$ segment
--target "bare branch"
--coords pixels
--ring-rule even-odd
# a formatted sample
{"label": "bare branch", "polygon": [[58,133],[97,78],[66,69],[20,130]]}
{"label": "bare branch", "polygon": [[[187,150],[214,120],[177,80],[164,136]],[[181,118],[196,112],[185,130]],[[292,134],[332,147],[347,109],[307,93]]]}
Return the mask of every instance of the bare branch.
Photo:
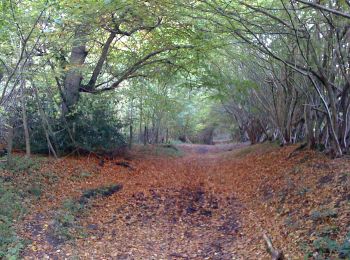
{"label": "bare branch", "polygon": [[296,0],[296,1],[304,4],[310,6],[319,10],[322,10],[327,12],[332,13],[336,15],[344,17],[348,19],[350,19],[350,14],[346,13],[333,9],[326,7],[326,6],[304,0]]}

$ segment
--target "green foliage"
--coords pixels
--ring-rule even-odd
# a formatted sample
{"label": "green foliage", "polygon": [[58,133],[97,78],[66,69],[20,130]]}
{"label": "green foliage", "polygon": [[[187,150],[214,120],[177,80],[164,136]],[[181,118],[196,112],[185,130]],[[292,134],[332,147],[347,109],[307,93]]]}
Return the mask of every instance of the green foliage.
{"label": "green foliage", "polygon": [[28,189],[28,192],[32,195],[36,197],[38,200],[42,194],[42,185],[38,182],[35,183],[31,184]]}
{"label": "green foliage", "polygon": [[54,221],[53,232],[56,238],[60,241],[64,241],[72,239],[79,235],[83,234],[83,228],[79,225],[77,217],[84,213],[85,206],[74,200],[67,200],[63,202],[62,208],[58,209],[55,215]]}
{"label": "green foliage", "polygon": [[[115,102],[110,98],[103,96],[83,97],[73,113],[66,118],[56,118],[56,112],[53,108],[49,108],[53,114],[49,114],[49,120],[53,133],[50,139],[57,153],[60,155],[69,153],[73,151],[77,151],[103,153],[125,148],[126,144],[124,136],[121,132],[123,125],[117,117],[114,111]],[[40,116],[33,103],[33,108],[28,110],[28,122],[30,129],[30,133],[31,149],[33,153],[38,153],[47,154],[49,151],[46,136],[41,121]],[[14,141],[15,147],[21,149],[26,148],[23,136],[23,128],[17,128]],[[51,107],[53,104],[48,103]]]}
{"label": "green foliage", "polygon": [[334,240],[327,236],[321,237],[320,237],[313,242],[313,246],[314,250],[318,253],[318,257],[315,259],[324,259],[328,256],[336,256],[337,258],[344,259],[349,259],[350,257],[350,234],[349,232],[342,242],[338,242]]}
{"label": "green foliage", "polygon": [[326,253],[333,253],[338,249],[338,245],[336,241],[333,240],[328,237],[317,238],[313,243],[313,245],[316,251],[323,255]]}
{"label": "green foliage", "polygon": [[[140,146],[140,150],[143,153],[154,156],[177,157],[180,157],[184,155],[184,153],[178,148],[172,144],[168,144],[168,145]],[[178,143],[180,142],[175,142]]]}
{"label": "green foliage", "polygon": [[82,105],[75,116],[71,120],[73,138],[77,146],[87,151],[100,152],[112,151],[119,148],[125,147],[126,144],[124,136],[120,132],[121,127],[123,126],[119,120],[115,118],[110,108],[104,105],[98,104],[87,109],[87,105]]}
{"label": "green foliage", "polygon": [[350,233],[348,233],[348,234],[344,241],[339,245],[338,249],[339,253],[339,257],[343,258],[344,259],[348,258],[349,260],[350,256]]}
{"label": "green foliage", "polygon": [[82,181],[89,178],[93,176],[93,174],[88,172],[75,172],[74,174],[70,175],[70,179],[73,181]]}
{"label": "green foliage", "polygon": [[338,215],[337,211],[334,209],[325,208],[318,210],[313,210],[315,211],[311,212],[310,218],[314,221],[316,222],[320,222],[326,220],[330,218],[336,218]]}
{"label": "green foliage", "polygon": [[68,199],[63,202],[62,207],[58,209],[55,215],[53,228],[53,232],[56,238],[60,241],[64,241],[73,239],[79,236],[84,236],[84,231],[83,227],[79,223],[79,219],[89,208],[89,204],[90,200],[95,199],[100,197],[109,196],[121,190],[123,185],[117,184],[111,184],[113,185],[99,187],[94,189],[85,190],[81,196],[79,200]]}
{"label": "green foliage", "polygon": [[40,158],[29,158],[19,155],[15,155],[11,156],[11,163],[9,164],[0,164],[0,169],[7,170],[14,174],[22,173],[27,172],[25,173],[30,173],[40,169],[42,161],[42,159]]}
{"label": "green foliage", "polygon": [[60,180],[59,176],[56,173],[52,172],[47,172],[42,175],[46,178],[50,186],[51,185],[52,185],[56,183]]}
{"label": "green foliage", "polygon": [[234,151],[234,156],[237,157],[244,157],[252,153],[257,153],[255,152],[261,153],[265,153],[270,151],[278,147],[276,143],[272,142],[264,142],[264,143],[253,145],[255,146],[248,146]]}
{"label": "green foliage", "polygon": [[23,212],[23,210],[20,197],[17,194],[14,188],[8,183],[4,182],[0,178],[0,258],[14,259],[18,259],[20,251],[23,247],[23,243],[21,239],[17,236],[13,225],[16,220],[18,220]]}

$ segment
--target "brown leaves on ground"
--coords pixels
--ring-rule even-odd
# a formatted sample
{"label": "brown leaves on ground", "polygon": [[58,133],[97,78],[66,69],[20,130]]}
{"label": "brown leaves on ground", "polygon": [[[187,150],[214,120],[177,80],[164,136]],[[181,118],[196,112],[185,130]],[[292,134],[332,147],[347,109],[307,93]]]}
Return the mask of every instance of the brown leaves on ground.
{"label": "brown leaves on ground", "polygon": [[[105,160],[102,166],[99,159],[86,157],[62,159],[45,163],[40,171],[47,186],[42,196],[32,208],[27,216],[18,227],[21,235],[31,240],[24,252],[24,258],[71,258],[75,257],[101,259],[269,259],[262,237],[263,232],[268,233],[277,248],[283,250],[287,258],[296,259],[302,258],[322,230],[337,226],[337,231],[331,234],[333,239],[341,239],[349,230],[349,174],[350,164],[346,158],[331,160],[321,154],[309,151],[300,152],[291,158],[287,157],[297,146],[293,146],[281,148],[265,144],[256,146],[242,147],[224,147],[220,150],[217,146],[182,146],[185,155],[180,157],[172,156],[156,156],[152,153],[138,152],[132,155],[127,168],[119,164],[125,159]],[[53,219],[66,199],[78,200],[85,190],[107,186],[113,184],[123,184],[123,190],[106,197],[102,196],[91,200],[86,211],[74,216],[83,233],[76,232],[75,240],[67,241],[58,240],[52,233]]]}

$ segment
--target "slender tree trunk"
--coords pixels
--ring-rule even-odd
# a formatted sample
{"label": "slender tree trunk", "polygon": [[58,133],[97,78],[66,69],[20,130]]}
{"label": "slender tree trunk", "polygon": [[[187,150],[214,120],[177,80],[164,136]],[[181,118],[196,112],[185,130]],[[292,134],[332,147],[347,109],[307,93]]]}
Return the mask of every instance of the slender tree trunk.
{"label": "slender tree trunk", "polygon": [[349,96],[350,85],[348,82],[345,86],[341,96],[340,105],[340,109],[342,117],[341,126],[340,124],[339,131],[340,131],[339,136],[341,145],[344,150],[347,151],[348,149],[347,139],[349,128],[348,124],[349,124],[348,120],[349,116],[349,105],[350,107]]}
{"label": "slender tree trunk", "polygon": [[159,136],[160,128],[158,122],[157,123],[155,127],[155,143],[158,144],[159,142]]}
{"label": "slender tree trunk", "polygon": [[44,111],[41,106],[39,98],[37,89],[35,85],[35,84],[32,83],[34,95],[36,100],[37,105],[40,117],[41,117],[41,121],[43,129],[45,133],[45,136],[47,141],[49,153],[51,152],[56,159],[58,158],[57,154],[54,148],[50,139],[50,135],[53,136],[53,132],[51,127],[46,116]]}
{"label": "slender tree trunk", "polygon": [[10,166],[12,165],[12,155],[13,145],[14,129],[13,125],[9,125],[8,127],[7,144],[7,165]]}
{"label": "slender tree trunk", "polygon": [[139,143],[142,143],[142,132],[143,116],[143,101],[141,96],[140,104],[140,108],[139,110],[140,114],[139,127]]}
{"label": "slender tree trunk", "polygon": [[129,127],[129,149],[133,148],[132,147],[133,139],[133,127],[132,122]]}
{"label": "slender tree trunk", "polygon": [[146,129],[146,142],[147,144],[150,143],[150,136],[149,138],[150,133],[148,132],[150,132],[148,126]]}
{"label": "slender tree trunk", "polygon": [[22,114],[22,118],[24,133],[26,149],[26,157],[30,157],[31,153],[30,141],[30,137],[29,133],[27,115],[26,107],[25,88],[25,81],[26,80],[22,79],[21,86],[21,102]]}
{"label": "slender tree trunk", "polygon": [[311,110],[309,105],[304,105],[304,114],[306,130],[306,136],[308,147],[308,148],[313,149],[315,148],[315,140],[314,133],[312,125],[313,125],[312,123]]}
{"label": "slender tree trunk", "polygon": [[169,143],[169,130],[170,129],[166,128],[166,143]]}
{"label": "slender tree trunk", "polygon": [[[336,126],[334,126],[334,121],[336,124],[337,120],[337,116],[336,111],[332,110],[331,112],[328,105],[328,104],[325,99],[321,92],[317,83],[313,77],[309,75],[309,79],[310,79],[312,83],[320,98],[323,105],[326,110],[326,117],[328,126],[328,130],[332,148],[335,157],[339,157],[343,155],[343,153],[341,147],[339,143],[338,136],[336,130]],[[331,109],[336,109],[335,105],[334,100],[330,100],[331,105]],[[328,94],[330,95],[330,99],[332,99],[332,94]]]}

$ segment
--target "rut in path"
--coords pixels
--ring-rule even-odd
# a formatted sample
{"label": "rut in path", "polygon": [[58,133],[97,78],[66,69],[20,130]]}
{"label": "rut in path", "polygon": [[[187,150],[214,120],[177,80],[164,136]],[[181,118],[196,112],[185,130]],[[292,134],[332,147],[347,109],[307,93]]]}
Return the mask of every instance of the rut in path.
{"label": "rut in path", "polygon": [[119,166],[118,173],[111,170],[112,164],[106,165],[97,176],[89,180],[90,183],[98,182],[98,178],[103,174],[105,183],[123,183],[123,189],[112,196],[99,199],[93,202],[88,214],[80,217],[79,222],[84,228],[85,235],[74,242],[66,242],[55,240],[50,232],[50,219],[55,213],[53,208],[49,209],[38,218],[38,214],[29,221],[26,232],[31,232],[30,238],[35,241],[36,250],[25,249],[25,258],[44,258],[59,259],[77,257],[84,259],[235,259],[239,258],[237,251],[238,243],[242,248],[241,217],[242,206],[235,198],[233,192],[227,192],[227,183],[220,182],[221,166],[219,162],[226,153],[224,152],[235,148],[224,146],[222,150],[208,146],[188,146],[182,148],[188,154],[180,158],[144,158],[132,163],[135,169],[131,171],[126,169],[122,173]]}

